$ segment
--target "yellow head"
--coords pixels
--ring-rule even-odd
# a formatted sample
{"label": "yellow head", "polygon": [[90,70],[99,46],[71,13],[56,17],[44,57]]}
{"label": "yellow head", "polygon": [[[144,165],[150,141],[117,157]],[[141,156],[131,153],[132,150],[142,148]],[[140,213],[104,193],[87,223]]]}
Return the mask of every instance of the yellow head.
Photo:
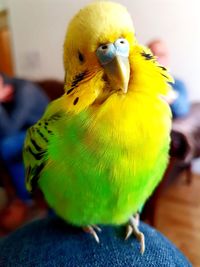
{"label": "yellow head", "polygon": [[[137,64],[140,65],[140,59],[142,58],[144,67],[147,60],[144,53],[149,53],[151,61],[155,60],[149,51],[144,51],[142,47],[138,46],[134,33],[134,29],[131,17],[125,7],[117,3],[105,1],[98,1],[90,4],[78,12],[71,21],[69,25],[64,44],[64,65],[66,74],[65,81],[65,90],[68,96],[72,98],[76,103],[80,96],[84,96],[86,102],[82,103],[82,109],[95,101],[103,101],[114,92],[121,94],[126,94],[129,89],[130,83],[137,74]],[[138,80],[136,79],[136,87]],[[137,60],[137,54],[139,58]]]}

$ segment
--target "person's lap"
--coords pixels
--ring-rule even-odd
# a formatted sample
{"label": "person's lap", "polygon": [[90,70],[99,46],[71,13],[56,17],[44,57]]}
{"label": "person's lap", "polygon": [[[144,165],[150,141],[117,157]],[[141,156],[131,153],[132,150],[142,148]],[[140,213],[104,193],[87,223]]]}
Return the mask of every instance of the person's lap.
{"label": "person's lap", "polygon": [[110,266],[133,266],[137,267],[142,266],[156,267],[165,266],[171,267],[175,266],[179,267],[192,266],[178,249],[162,235],[154,229],[141,222],[141,230],[144,232],[146,240],[146,249],[143,255],[140,254],[139,244],[135,237],[131,237],[126,241],[124,240],[125,232],[125,227],[102,227],[102,231],[99,235],[100,241],[99,245],[92,236],[82,231],[82,229],[73,227],[68,225],[57,217],[53,217],[33,222],[18,230],[0,241],[0,266],[24,266],[38,267],[55,266],[72,266],[76,267],[83,266],[91,267]]}
{"label": "person's lap", "polygon": [[25,176],[23,163],[22,158],[22,152],[25,138],[26,134],[26,131],[22,131],[13,135],[6,137],[1,140],[0,141],[0,157],[5,165],[11,176],[12,180],[13,183],[16,190],[17,194],[21,199],[26,201],[30,199],[30,197],[25,187]]}
{"label": "person's lap", "polygon": [[6,162],[9,162],[18,161],[22,159],[22,151],[26,133],[24,130],[13,135],[6,137],[1,140],[0,141],[0,155],[2,159]]}

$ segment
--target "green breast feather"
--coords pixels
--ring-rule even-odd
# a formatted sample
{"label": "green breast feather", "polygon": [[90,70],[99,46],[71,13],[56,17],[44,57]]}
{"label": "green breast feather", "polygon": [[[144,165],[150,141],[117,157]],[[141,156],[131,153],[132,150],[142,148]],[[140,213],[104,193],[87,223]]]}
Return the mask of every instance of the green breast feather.
{"label": "green breast feather", "polygon": [[[72,224],[83,226],[90,224],[118,224],[125,223],[141,206],[150,195],[160,180],[167,165],[169,144],[170,117],[167,105],[160,100],[149,110],[153,100],[143,97],[138,97],[134,103],[133,97],[128,97],[123,100],[114,96],[100,109],[91,109],[74,116],[69,117],[64,114],[53,119],[42,119],[46,127],[43,131],[49,131],[48,140],[43,140],[44,132],[40,131],[39,138],[35,138],[38,148],[30,140],[34,130],[30,131],[25,151],[26,165],[29,178],[27,182],[29,190],[32,182],[35,178],[36,173],[39,177],[39,186],[43,192],[47,201],[57,214]],[[26,152],[31,148],[33,153],[27,157]],[[39,146],[46,147],[43,151],[39,151]],[[38,156],[37,162],[34,153]],[[36,125],[34,132],[38,131]],[[34,175],[30,176],[31,170]],[[117,105],[118,109],[113,109]]]}

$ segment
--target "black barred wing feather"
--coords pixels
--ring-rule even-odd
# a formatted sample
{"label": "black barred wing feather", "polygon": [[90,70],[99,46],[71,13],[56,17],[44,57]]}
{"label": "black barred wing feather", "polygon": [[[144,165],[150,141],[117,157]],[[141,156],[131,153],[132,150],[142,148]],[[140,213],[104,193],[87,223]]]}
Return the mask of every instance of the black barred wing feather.
{"label": "black barred wing feather", "polygon": [[48,145],[50,137],[54,135],[55,123],[62,118],[62,112],[58,112],[47,118],[44,117],[28,130],[25,142],[23,153],[24,162],[25,166],[26,184],[28,191],[33,192],[37,185],[38,180],[40,177],[41,173],[44,169],[46,165],[48,158]]}
{"label": "black barred wing feather", "polygon": [[143,46],[143,52],[142,50],[141,55],[146,59],[144,60],[151,61],[155,64],[156,64],[159,70],[159,72],[166,80],[166,82],[170,83],[174,83],[174,79],[172,77],[169,73],[169,70],[163,66],[160,65],[157,61],[157,59],[153,54],[149,48]]}

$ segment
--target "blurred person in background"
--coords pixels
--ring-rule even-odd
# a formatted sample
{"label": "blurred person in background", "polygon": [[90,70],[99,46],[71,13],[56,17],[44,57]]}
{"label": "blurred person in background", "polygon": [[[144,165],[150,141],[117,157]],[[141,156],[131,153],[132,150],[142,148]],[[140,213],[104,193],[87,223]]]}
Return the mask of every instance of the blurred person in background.
{"label": "blurred person in background", "polygon": [[27,211],[28,205],[31,201],[30,197],[25,188],[25,178],[22,157],[22,152],[26,131],[30,126],[37,122],[42,115],[49,101],[48,98],[41,88],[32,82],[16,78],[11,78],[0,72],[0,185],[4,186],[8,181],[3,181],[2,174],[5,169],[10,175],[12,184],[16,193],[16,197],[13,199],[8,199],[8,206],[0,213],[0,227],[11,230],[10,228],[14,228],[19,225],[21,221],[23,221]]}
{"label": "blurred person in background", "polygon": [[[187,115],[190,109],[190,103],[189,101],[187,89],[183,81],[180,80],[174,77],[175,83],[171,84],[174,90],[171,93],[168,97],[167,100],[169,102],[172,112],[174,118],[176,118],[183,117]],[[152,52],[157,58],[158,62],[163,66],[168,68],[169,66],[170,57],[168,49],[166,44],[164,41],[157,39],[159,40],[154,40],[149,43],[148,46]]]}

